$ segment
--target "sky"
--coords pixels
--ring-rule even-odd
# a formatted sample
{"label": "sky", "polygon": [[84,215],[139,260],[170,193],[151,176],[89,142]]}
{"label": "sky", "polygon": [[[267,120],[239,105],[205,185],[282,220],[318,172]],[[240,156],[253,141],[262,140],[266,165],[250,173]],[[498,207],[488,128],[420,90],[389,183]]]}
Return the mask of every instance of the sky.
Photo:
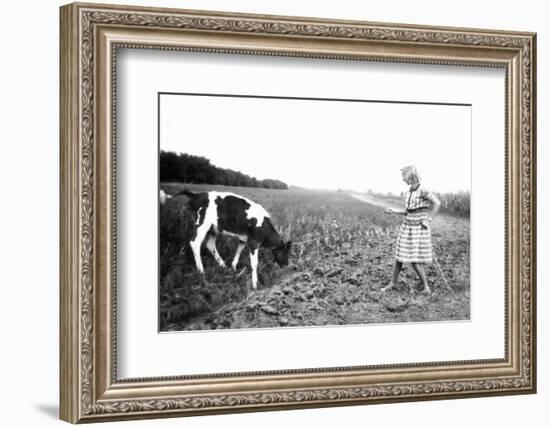
{"label": "sky", "polygon": [[274,99],[198,96],[163,94],[160,98],[160,149],[206,157],[216,166],[237,170],[260,179],[271,178],[283,181],[290,185],[318,189],[347,189],[357,191],[389,192],[397,194],[407,188],[401,179],[400,168],[410,164],[416,165],[424,187],[437,192],[471,191],[471,107],[467,105],[444,105],[287,99]]}

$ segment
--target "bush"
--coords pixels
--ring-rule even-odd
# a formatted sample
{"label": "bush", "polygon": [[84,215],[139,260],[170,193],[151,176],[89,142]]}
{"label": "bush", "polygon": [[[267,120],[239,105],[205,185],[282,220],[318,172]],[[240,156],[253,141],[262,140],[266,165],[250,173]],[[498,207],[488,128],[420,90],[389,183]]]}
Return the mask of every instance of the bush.
{"label": "bush", "polygon": [[441,203],[441,212],[462,217],[470,217],[470,192],[457,192],[455,193],[436,193],[436,195],[439,199]]}

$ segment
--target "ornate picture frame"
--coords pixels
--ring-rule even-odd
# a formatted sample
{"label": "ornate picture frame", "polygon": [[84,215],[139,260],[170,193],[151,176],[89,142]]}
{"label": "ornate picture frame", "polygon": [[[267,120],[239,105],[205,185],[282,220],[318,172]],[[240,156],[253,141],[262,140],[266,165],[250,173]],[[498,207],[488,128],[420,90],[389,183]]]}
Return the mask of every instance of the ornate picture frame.
{"label": "ornate picture frame", "polygon": [[[303,18],[75,3],[60,8],[60,137],[61,141],[60,262],[60,418],[72,423],[269,410],[531,393],[536,393],[536,37],[535,33],[419,26]],[[116,64],[118,48],[184,51],[401,63],[499,67],[505,70],[505,173],[504,179],[505,195],[505,258],[504,357],[495,359],[319,368],[166,377],[118,379],[116,320],[117,301],[116,166]]]}

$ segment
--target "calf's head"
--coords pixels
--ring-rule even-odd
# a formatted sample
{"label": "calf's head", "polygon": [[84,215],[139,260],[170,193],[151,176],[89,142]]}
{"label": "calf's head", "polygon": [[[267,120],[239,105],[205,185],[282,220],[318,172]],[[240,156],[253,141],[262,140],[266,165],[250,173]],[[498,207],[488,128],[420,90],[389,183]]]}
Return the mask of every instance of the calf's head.
{"label": "calf's head", "polygon": [[281,242],[281,245],[273,249],[272,250],[274,258],[277,263],[280,267],[287,266],[288,264],[288,255],[290,250],[291,244],[290,240],[287,242]]}

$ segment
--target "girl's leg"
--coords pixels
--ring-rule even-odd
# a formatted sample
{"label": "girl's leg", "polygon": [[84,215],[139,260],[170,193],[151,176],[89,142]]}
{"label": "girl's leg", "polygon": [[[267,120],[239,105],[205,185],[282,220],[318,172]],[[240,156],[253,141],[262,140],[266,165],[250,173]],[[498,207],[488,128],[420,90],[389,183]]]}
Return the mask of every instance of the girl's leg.
{"label": "girl's leg", "polygon": [[423,266],[421,264],[417,263],[412,263],[412,266],[422,283],[424,288],[423,292],[427,293],[431,292],[427,282]]}
{"label": "girl's leg", "polygon": [[394,264],[393,273],[391,283],[387,286],[381,289],[382,293],[392,288],[397,285],[398,281],[398,277],[402,268],[403,263],[397,260],[396,260]]}

